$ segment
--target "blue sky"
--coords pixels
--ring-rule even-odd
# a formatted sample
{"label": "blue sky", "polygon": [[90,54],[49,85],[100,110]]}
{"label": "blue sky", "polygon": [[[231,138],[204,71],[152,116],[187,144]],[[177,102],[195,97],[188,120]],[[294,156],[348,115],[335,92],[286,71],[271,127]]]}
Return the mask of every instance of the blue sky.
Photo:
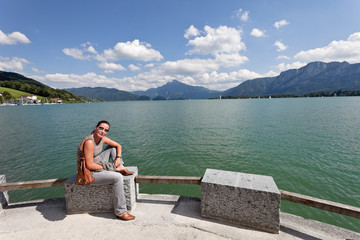
{"label": "blue sky", "polygon": [[0,70],[20,73],[55,88],[86,87],[108,87],[127,91],[144,90],[155,87],[161,86],[174,79],[193,86],[202,86],[214,90],[225,90],[238,85],[245,80],[268,76],[275,76],[287,69],[299,68],[312,61],[347,61],[351,63],[360,63],[360,1],[356,0],[271,0],[234,1],[230,0],[181,0],[101,1],[89,0],[85,1],[11,0],[0,0]]}

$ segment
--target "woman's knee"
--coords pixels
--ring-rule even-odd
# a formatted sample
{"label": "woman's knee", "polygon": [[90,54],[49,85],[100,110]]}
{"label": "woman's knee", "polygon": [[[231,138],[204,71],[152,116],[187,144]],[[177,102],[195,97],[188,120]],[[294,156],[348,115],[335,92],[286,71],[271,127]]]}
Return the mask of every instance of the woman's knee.
{"label": "woman's knee", "polygon": [[123,175],[117,172],[113,172],[117,174],[114,174],[114,182],[117,183],[123,183]]}
{"label": "woman's knee", "polygon": [[120,173],[111,171],[104,171],[106,170],[99,172],[94,172],[93,175],[95,179],[94,183],[98,184],[111,183],[115,183],[115,184],[120,182],[121,184],[123,181],[123,177]]}

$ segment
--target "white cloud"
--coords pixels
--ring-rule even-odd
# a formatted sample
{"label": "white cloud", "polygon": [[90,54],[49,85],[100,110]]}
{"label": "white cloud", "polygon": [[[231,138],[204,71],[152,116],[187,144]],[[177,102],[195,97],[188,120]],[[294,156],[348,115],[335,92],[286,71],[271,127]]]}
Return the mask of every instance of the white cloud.
{"label": "white cloud", "polygon": [[219,65],[215,63],[215,61],[211,59],[200,59],[196,58],[198,59],[186,59],[175,61],[169,61],[162,64],[161,69],[165,74],[173,74],[190,75],[194,74],[207,72],[217,70],[219,67]]}
{"label": "white cloud", "polygon": [[279,75],[279,73],[277,72],[275,72],[271,70],[269,72],[265,73],[263,77],[273,77]]}
{"label": "white cloud", "polygon": [[287,46],[280,41],[276,41],[274,44],[274,47],[275,45],[278,49],[277,50],[278,52],[283,51],[287,49]]}
{"label": "white cloud", "polygon": [[84,49],[70,48],[66,48],[62,50],[63,52],[63,53],[76,59],[83,60],[87,60],[91,59],[91,56],[89,55],[84,55],[85,52]]}
{"label": "white cloud", "polygon": [[153,63],[148,63],[150,64],[146,64],[145,67],[150,68],[155,66],[155,64]]}
{"label": "white cloud", "polygon": [[22,43],[27,44],[31,42],[25,35],[19,32],[15,32],[8,34],[3,33],[0,29],[0,45],[14,45],[18,43]]}
{"label": "white cloud", "polygon": [[290,23],[286,20],[282,20],[275,22],[274,25],[275,28],[280,29],[280,28],[285,26],[289,24]]}
{"label": "white cloud", "polygon": [[194,47],[187,54],[200,54],[205,55],[209,54],[214,55],[225,53],[235,53],[246,49],[245,45],[242,41],[241,37],[242,31],[237,29],[225,26],[221,26],[217,28],[212,28],[208,26],[205,26],[204,29],[206,35],[197,37],[189,41],[187,45]]}
{"label": "white cloud", "polygon": [[277,64],[277,68],[278,68],[280,72],[291,69],[298,69],[306,65],[308,63],[304,62],[302,62],[296,61],[298,62],[294,62],[289,64],[282,63],[278,65]]}
{"label": "white cloud", "polygon": [[75,74],[65,74],[59,73],[51,74],[47,74],[43,77],[46,82],[53,83],[58,83],[67,84],[65,83],[71,84],[68,86],[75,87],[80,87],[87,86],[91,87],[102,86],[110,86],[117,83],[117,79],[113,78],[109,78],[103,75],[99,75],[95,73],[91,72],[86,74],[81,75]]}
{"label": "white cloud", "polygon": [[212,71],[214,72],[200,74],[193,76],[193,79],[179,79],[183,82],[187,84],[198,85],[203,86],[210,89],[219,90],[226,90],[236,86],[247,80],[250,80],[255,78],[264,77],[257,73],[250,71],[246,69],[239,69],[241,70],[230,72],[231,73]]}
{"label": "white cloud", "polygon": [[99,68],[104,69],[105,71],[105,73],[113,73],[115,71],[125,71],[126,69],[120,64],[104,62],[101,62],[97,64]]}
{"label": "white cloud", "polygon": [[141,69],[141,68],[133,64],[131,64],[127,67],[132,71],[140,71]]}
{"label": "white cloud", "polygon": [[[219,90],[225,90],[232,87],[236,86],[243,82],[243,81],[260,77],[263,77],[263,75],[250,71],[246,69],[242,69],[228,73],[224,72],[220,72],[220,73],[215,70],[207,69],[203,69],[203,71],[196,71],[195,68],[187,69],[186,70],[182,69],[178,66],[177,70],[166,68],[170,66],[166,65],[161,68],[155,69],[148,72],[142,73],[134,77],[126,77],[127,81],[130,81],[138,84],[141,83],[142,90],[146,90],[153,87],[158,87],[163,85],[167,82],[176,79],[186,84],[189,84],[195,86],[203,86],[210,89]],[[188,67],[190,66],[191,62],[186,62],[189,64]],[[182,65],[183,69],[186,65]],[[214,69],[216,69],[216,65],[214,65]]]}
{"label": "white cloud", "polygon": [[161,86],[174,79],[189,85],[198,86],[203,86],[209,89],[218,90],[225,90],[229,88],[234,87],[246,80],[262,77],[264,76],[245,69],[241,69],[230,73],[213,71],[193,73],[192,75],[183,75],[179,73],[182,71],[174,72],[169,71],[165,72],[161,69],[153,69],[152,71],[146,72],[141,73],[136,76],[123,78],[118,81],[126,82],[130,89],[128,89],[129,91],[138,90],[147,90],[147,89]]}
{"label": "white cloud", "polygon": [[296,54],[293,58],[303,60],[310,62],[313,61],[322,61],[326,62],[337,61],[346,61],[350,63],[356,63],[360,62],[360,32],[357,32],[350,35],[346,40],[332,41],[331,43],[324,47],[312,49],[306,51],[302,51]]}
{"label": "white cloud", "polygon": [[195,37],[199,35],[200,35],[200,34],[199,30],[192,25],[185,31],[184,37],[187,39],[189,39],[191,37]]}
{"label": "white cloud", "polygon": [[276,58],[279,59],[283,59],[288,60],[291,58],[289,57],[284,55],[280,55]]}
{"label": "white cloud", "polygon": [[261,30],[257,28],[253,28],[250,34],[251,35],[255,37],[265,37],[265,30]]}
{"label": "white cloud", "polygon": [[240,19],[240,20],[245,22],[248,21],[249,17],[249,11],[243,11],[242,9],[238,9],[240,10],[235,11],[235,16]]}
{"label": "white cloud", "polygon": [[[224,90],[237,85],[246,80],[260,77],[263,75],[244,69],[231,72],[223,72],[222,68],[237,67],[250,59],[245,56],[241,56],[240,51],[246,50],[246,47],[242,40],[242,30],[225,26],[220,26],[216,28],[205,26],[203,31],[200,31],[192,25],[185,32],[184,37],[188,39],[188,45],[191,49],[185,54],[192,55],[211,55],[204,58],[197,57],[172,61],[167,61],[154,64],[154,61],[159,61],[164,58],[159,52],[152,48],[150,44],[136,40],[125,42],[119,42],[112,48],[99,52],[94,49],[91,43],[85,43],[79,48],[70,49],[65,51],[68,55],[82,59],[90,59],[98,61],[98,67],[105,70],[105,73],[112,73],[115,71],[123,71],[126,69],[117,62],[125,60],[135,61],[135,63],[127,65],[127,68],[132,71],[137,71],[141,70],[139,66],[144,66],[148,71],[121,78],[111,78],[93,73],[83,75],[69,74],[49,74],[44,78],[51,83],[59,85],[72,87],[91,86],[91,87],[109,85],[116,88],[128,91],[141,90],[146,90],[150,88],[161,86],[174,79],[196,86],[203,86],[211,89]],[[151,63],[139,65],[136,61],[147,61]],[[265,31],[258,30],[264,34]]]}
{"label": "white cloud", "polygon": [[44,73],[44,71],[42,71],[34,67],[32,67],[32,71],[35,73]]}
{"label": "white cloud", "polygon": [[234,67],[242,64],[249,60],[248,59],[248,58],[237,53],[234,53],[230,54],[222,54],[216,55],[215,61],[219,66],[226,67]]}
{"label": "white cloud", "polygon": [[218,66],[214,60],[209,59],[205,60],[199,59],[186,59],[173,62],[167,62],[146,72],[141,72],[134,76],[130,76],[122,78],[112,78],[94,73],[89,73],[81,75],[75,74],[63,74],[59,73],[51,74],[47,74],[43,77],[38,77],[33,79],[41,79],[47,84],[51,86],[57,85],[63,87],[82,87],[86,86],[90,87],[109,86],[127,91],[144,90],[161,86],[172,80],[176,79],[184,83],[196,86],[203,86],[210,89],[219,90],[224,90],[238,85],[243,81],[264,76],[246,69],[242,69],[228,73],[226,72],[217,72]]}
{"label": "white cloud", "polygon": [[91,46],[92,45],[91,42],[87,42],[80,45],[84,48],[86,48],[87,46]]}
{"label": "white cloud", "polygon": [[163,57],[159,51],[152,49],[150,44],[144,43],[136,39],[134,41],[122,42],[117,43],[112,49],[106,49],[101,56],[100,60],[102,59],[110,61],[128,60],[149,61],[159,61],[163,59]]}
{"label": "white cloud", "polygon": [[132,42],[118,42],[113,48],[104,50],[103,54],[99,54],[92,45],[88,42],[81,45],[82,47],[81,49],[77,48],[63,48],[63,53],[76,59],[85,60],[94,59],[101,62],[114,61],[128,60],[149,61],[159,61],[163,59],[163,56],[157,51],[151,48],[150,44],[140,42],[139,40],[135,40]]}
{"label": "white cloud", "polygon": [[94,54],[97,54],[97,52],[93,46],[89,46],[87,49],[87,52]]}
{"label": "white cloud", "polygon": [[27,60],[23,58],[13,57],[12,58],[6,57],[1,57],[0,55],[0,70],[10,70],[21,71],[24,69],[24,65],[26,64],[30,64],[31,63]]}

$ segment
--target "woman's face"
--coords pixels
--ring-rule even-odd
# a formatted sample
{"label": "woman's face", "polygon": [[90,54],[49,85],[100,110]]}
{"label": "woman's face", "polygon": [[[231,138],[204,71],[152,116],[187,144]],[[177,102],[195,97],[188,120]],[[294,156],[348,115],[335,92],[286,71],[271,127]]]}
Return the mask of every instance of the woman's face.
{"label": "woman's face", "polygon": [[109,125],[105,123],[101,123],[99,126],[95,127],[95,129],[94,134],[101,138],[105,136],[109,130],[110,126]]}

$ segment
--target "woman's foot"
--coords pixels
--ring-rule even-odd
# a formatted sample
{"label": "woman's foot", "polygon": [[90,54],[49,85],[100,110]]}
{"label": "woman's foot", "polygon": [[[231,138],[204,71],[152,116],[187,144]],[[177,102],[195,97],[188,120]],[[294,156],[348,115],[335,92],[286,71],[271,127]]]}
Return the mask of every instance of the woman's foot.
{"label": "woman's foot", "polygon": [[131,175],[135,172],[131,171],[130,171],[126,169],[125,170],[121,170],[119,171],[122,175],[127,176],[127,175]]}
{"label": "woman's foot", "polygon": [[118,214],[120,215],[116,214],[116,217],[121,219],[125,221],[132,220],[136,219],[134,218],[136,217],[132,215],[128,212],[124,212],[126,213]]}
{"label": "woman's foot", "polygon": [[130,171],[123,166],[125,165],[121,165],[117,167],[116,170],[116,171],[121,173],[121,174],[126,176],[129,175],[131,175],[135,172],[131,171]]}

